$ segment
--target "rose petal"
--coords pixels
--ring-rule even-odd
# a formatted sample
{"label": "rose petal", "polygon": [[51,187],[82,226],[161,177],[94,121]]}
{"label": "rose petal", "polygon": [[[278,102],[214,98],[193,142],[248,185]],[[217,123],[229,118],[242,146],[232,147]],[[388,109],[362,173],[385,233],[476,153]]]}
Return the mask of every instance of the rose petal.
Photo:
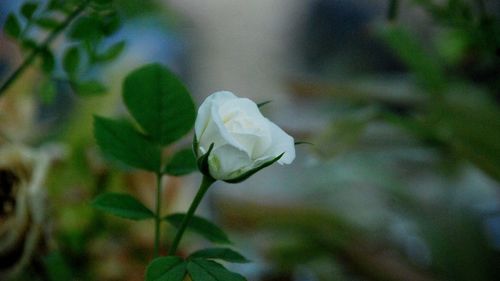
{"label": "rose petal", "polygon": [[266,156],[272,156],[270,158],[275,157],[283,153],[284,153],[283,157],[277,162],[280,164],[290,164],[295,158],[295,150],[294,139],[275,124],[270,121],[269,120],[269,124],[272,137],[272,144],[270,148],[263,154]]}
{"label": "rose petal", "polygon": [[217,148],[213,150],[209,158],[209,164],[210,174],[216,179],[224,180],[234,178],[241,174],[247,170],[252,168],[252,161],[246,152],[228,144],[226,144]]}

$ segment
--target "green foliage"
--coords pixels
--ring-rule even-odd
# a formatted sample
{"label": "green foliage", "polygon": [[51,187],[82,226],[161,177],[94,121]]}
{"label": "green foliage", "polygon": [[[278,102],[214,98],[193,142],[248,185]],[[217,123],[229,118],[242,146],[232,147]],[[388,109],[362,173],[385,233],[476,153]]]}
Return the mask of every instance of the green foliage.
{"label": "green foliage", "polygon": [[242,276],[228,270],[221,265],[213,261],[208,260],[200,258],[193,258],[195,259],[190,259],[187,265],[187,270],[192,280],[193,281],[242,281],[247,280]]}
{"label": "green foliage", "polygon": [[50,74],[54,70],[56,62],[53,53],[47,48],[46,48],[41,51],[42,65],[42,69],[45,73]]}
{"label": "green foliage", "polygon": [[231,249],[227,248],[208,248],[206,249],[199,250],[193,253],[188,257],[191,259],[195,258],[216,259],[223,260],[223,261],[235,263],[246,263],[251,262],[243,256],[237,252]]}
{"label": "green foliage", "polygon": [[125,104],[132,115],[145,131],[156,141],[162,145],[168,145],[182,137],[193,127],[196,114],[194,104],[188,91],[178,78],[164,67],[158,64],[150,64],[136,70],[127,76],[123,85],[123,96]]}
{"label": "green foliage", "polygon": [[180,176],[188,174],[196,170],[197,168],[197,164],[192,148],[185,148],[175,153],[168,163],[165,166],[163,172],[170,175],[176,176]]}
{"label": "green foliage", "polygon": [[80,64],[80,54],[79,50],[77,46],[72,46],[67,49],[64,55],[63,60],[63,69],[65,70],[69,77],[74,78],[77,74],[78,69]]}
{"label": "green foliage", "polygon": [[35,12],[38,6],[38,3],[36,2],[25,2],[21,7],[21,14],[28,20],[30,20]]}
{"label": "green foliage", "polygon": [[167,257],[161,257],[154,260],[150,263],[146,271],[146,281],[183,281],[186,274],[186,264],[181,258],[173,256],[169,256]]}
{"label": "green foliage", "polygon": [[4,28],[4,32],[14,38],[20,37],[19,36],[21,32],[21,27],[19,21],[14,13],[10,13],[7,17]]}
{"label": "green foliage", "polygon": [[[227,235],[217,226],[208,220],[198,216],[193,216],[188,225],[187,229],[196,233],[215,243],[226,244],[231,243]],[[172,225],[177,228],[179,228],[186,215],[182,213],[176,213],[166,216],[164,219]]]}
{"label": "green foliage", "polygon": [[126,45],[126,41],[121,41],[114,44],[100,54],[97,54],[95,59],[100,62],[103,62],[115,60],[124,50]]}
{"label": "green foliage", "polygon": [[[59,82],[65,80],[74,89],[77,94],[88,95],[93,95],[106,92],[102,83],[84,81],[80,81],[84,76],[83,80],[97,80],[93,77],[101,64],[114,62],[124,50],[126,44],[122,41],[104,50],[100,55],[95,52],[104,47],[104,40],[115,33],[121,27],[121,20],[114,6],[112,1],[78,0],[50,0],[46,5],[42,5],[37,1],[28,1],[22,4],[19,13],[25,19],[21,23],[14,13],[9,14],[4,29],[5,33],[18,40],[26,51],[30,52],[26,57],[26,61],[21,64],[20,71],[15,71],[1,87],[0,94],[33,62],[36,57],[42,57],[42,68],[47,75],[52,75],[52,71],[56,65],[62,65],[67,77],[58,77]],[[67,31],[66,38],[72,46],[62,55],[61,61],[52,53],[60,53],[51,44],[58,36]],[[41,30],[48,32],[47,36],[42,39],[35,34]],[[69,31],[65,28],[69,27]]]}
{"label": "green foliage", "polygon": [[145,136],[141,134],[128,123],[123,121],[118,121],[96,116],[94,119],[94,132],[96,140],[102,151],[113,158],[133,167],[155,172],[159,171],[161,163],[159,147],[149,141]]}
{"label": "green foliage", "polygon": [[445,85],[445,76],[440,64],[438,64],[436,58],[424,51],[418,42],[407,32],[403,29],[398,27],[388,27],[382,31],[382,35],[385,39],[415,75],[419,81],[428,91],[430,93],[434,94],[442,92],[443,88]]}
{"label": "green foliage", "polygon": [[133,197],[127,194],[113,193],[104,193],[95,198],[91,203],[94,208],[98,209],[123,218],[134,220],[139,220],[150,219],[155,217],[154,213]]}

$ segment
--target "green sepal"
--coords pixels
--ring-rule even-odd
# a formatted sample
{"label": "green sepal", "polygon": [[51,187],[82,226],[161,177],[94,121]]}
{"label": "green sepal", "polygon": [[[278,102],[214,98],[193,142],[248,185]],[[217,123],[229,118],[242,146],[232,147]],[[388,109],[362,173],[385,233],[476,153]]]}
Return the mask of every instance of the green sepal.
{"label": "green sepal", "polygon": [[267,100],[269,101],[265,101],[257,104],[258,109],[259,108],[263,107],[263,106],[268,104],[272,102],[272,100]]}
{"label": "green sepal", "polygon": [[233,179],[224,180],[225,182],[230,183],[239,183],[247,179],[251,176],[256,173],[262,169],[271,165],[279,160],[284,154],[285,153],[283,153],[278,156],[264,163],[258,167],[252,169]]}
{"label": "green sepal", "polygon": [[189,259],[198,258],[213,259],[217,259],[233,263],[246,263],[251,262],[239,253],[229,248],[207,248],[205,249],[199,250],[193,253],[189,257]]}
{"label": "green sepal", "polygon": [[138,220],[151,219],[155,217],[154,213],[135,198],[130,195],[126,194],[118,193],[105,193],[98,196],[92,201],[91,205],[95,208],[109,213],[119,217],[134,220]]}
{"label": "green sepal", "polygon": [[148,266],[146,270],[146,281],[183,281],[186,274],[186,270],[187,264],[180,257],[174,256],[169,256],[165,257],[160,257],[153,260]]}
{"label": "green sepal", "polygon": [[208,177],[212,178],[212,176],[210,174],[209,168],[209,164],[208,162],[210,154],[212,151],[214,147],[214,143],[212,143],[209,147],[208,151],[200,157],[198,158],[197,162],[198,168],[202,174]]}

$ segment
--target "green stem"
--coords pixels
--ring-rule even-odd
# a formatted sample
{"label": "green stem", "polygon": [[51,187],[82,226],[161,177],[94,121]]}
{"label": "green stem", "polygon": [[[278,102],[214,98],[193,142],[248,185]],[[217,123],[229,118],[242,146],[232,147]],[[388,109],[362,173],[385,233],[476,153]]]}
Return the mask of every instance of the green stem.
{"label": "green stem", "polygon": [[162,175],[159,171],[156,175],[157,186],[156,195],[156,202],[155,223],[155,230],[154,251],[154,258],[158,257],[159,256],[160,246],[161,224],[161,201],[162,193],[161,191],[162,187],[161,183]]}
{"label": "green stem", "polygon": [[174,255],[176,252],[181,239],[191,218],[192,218],[197,208],[209,187],[216,181],[210,177],[204,176],[202,182],[198,191],[194,199],[189,208],[187,213],[182,222],[178,230],[171,246],[169,250],[168,255]]}
{"label": "green stem", "polygon": [[86,0],[80,5],[58,26],[52,31],[42,43],[41,45],[31,51],[31,53],[26,57],[22,63],[6,80],[0,88],[0,96],[2,96],[5,92],[18,77],[32,64],[34,60],[43,50],[47,49],[50,45],[65,28],[78,16],[85,10],[90,1]]}

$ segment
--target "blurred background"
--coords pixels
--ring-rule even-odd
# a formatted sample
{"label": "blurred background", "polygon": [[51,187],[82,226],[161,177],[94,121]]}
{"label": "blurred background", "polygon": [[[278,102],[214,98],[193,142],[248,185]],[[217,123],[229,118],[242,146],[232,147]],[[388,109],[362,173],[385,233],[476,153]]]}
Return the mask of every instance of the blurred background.
{"label": "blurred background", "polygon": [[[263,113],[297,139],[310,143],[297,146],[297,158],[291,166],[273,165],[237,186],[217,182],[197,213],[212,219],[229,232],[235,247],[253,263],[227,266],[254,281],[409,280],[500,280],[500,2],[493,0],[313,0],[262,0],[246,1],[224,0],[179,0],[161,1],[115,0],[120,28],[104,40],[104,45],[124,40],[126,44],[118,59],[86,72],[86,76],[99,78],[106,87],[103,95],[80,95],[59,78],[64,68],[57,63],[50,78],[36,67],[29,67],[0,98],[0,147],[21,145],[30,152],[31,165],[38,168],[42,155],[50,159],[44,170],[43,199],[34,200],[43,217],[35,228],[36,218],[21,227],[17,251],[0,246],[0,272],[23,265],[17,280],[141,280],[153,247],[153,223],[131,222],[105,215],[89,207],[90,200],[103,190],[134,193],[148,206],[154,205],[154,175],[130,170],[125,171],[103,159],[92,136],[92,115],[119,116],[126,112],[121,100],[121,81],[131,70],[151,61],[167,65],[186,82],[198,106],[208,94],[225,89],[258,102],[273,101],[262,108]],[[201,176],[195,173],[186,177],[170,178],[165,182],[164,212],[185,211],[194,195]],[[0,81],[4,81],[18,67],[29,52],[23,51],[20,43],[4,34],[0,35]],[[210,243],[190,233],[183,239],[182,252],[188,253]],[[1,1],[0,22],[5,23],[8,12],[17,11],[24,1]],[[56,61],[62,56],[70,38],[63,34],[51,43]],[[0,211],[0,240],[7,238],[9,211]],[[165,226],[164,241],[171,241],[175,231]],[[45,32],[33,30],[33,38],[44,38]],[[6,187],[7,177],[0,173],[0,182]],[[37,233],[35,243],[25,233]],[[12,163],[1,160],[2,168]],[[46,89],[48,80],[52,91]]]}

